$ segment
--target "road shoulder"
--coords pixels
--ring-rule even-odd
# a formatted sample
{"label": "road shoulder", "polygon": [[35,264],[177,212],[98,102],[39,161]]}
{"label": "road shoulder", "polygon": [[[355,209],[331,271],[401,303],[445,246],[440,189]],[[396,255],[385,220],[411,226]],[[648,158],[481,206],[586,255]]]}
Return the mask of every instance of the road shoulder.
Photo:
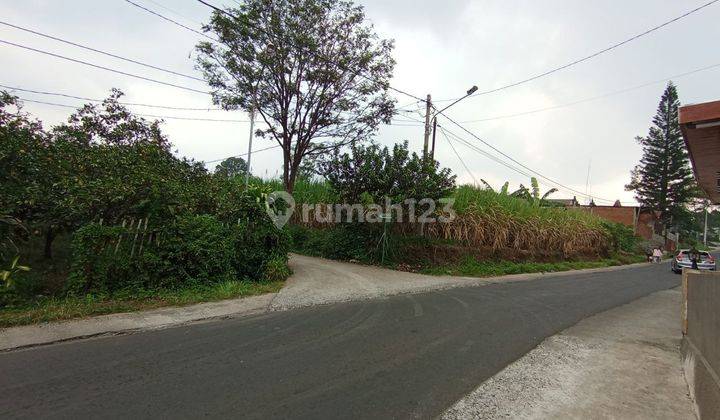
{"label": "road shoulder", "polygon": [[675,289],[659,292],[588,318],[560,333],[545,340],[536,348],[485,382],[442,414],[442,419],[549,418],[621,418],[696,419],[695,412],[683,374],[679,346],[681,337],[680,322],[681,291]]}

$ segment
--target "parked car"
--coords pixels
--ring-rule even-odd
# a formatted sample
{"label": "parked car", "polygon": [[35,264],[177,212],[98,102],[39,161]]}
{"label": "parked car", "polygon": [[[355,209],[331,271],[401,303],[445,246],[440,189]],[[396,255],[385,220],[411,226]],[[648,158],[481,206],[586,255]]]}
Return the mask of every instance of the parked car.
{"label": "parked car", "polygon": [[[679,251],[676,257],[671,260],[671,270],[676,273],[681,273],[683,268],[692,268],[692,262],[690,258],[690,250],[685,249]],[[716,271],[716,262],[714,257],[709,253],[705,251],[699,251],[700,259],[698,262],[698,270],[709,270]]]}

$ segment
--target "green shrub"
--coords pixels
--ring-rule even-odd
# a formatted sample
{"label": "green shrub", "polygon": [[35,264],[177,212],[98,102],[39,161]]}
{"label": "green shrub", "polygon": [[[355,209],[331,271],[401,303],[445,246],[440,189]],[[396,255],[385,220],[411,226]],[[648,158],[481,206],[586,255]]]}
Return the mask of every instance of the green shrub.
{"label": "green shrub", "polygon": [[634,234],[633,229],[625,225],[607,221],[602,221],[602,225],[610,237],[610,243],[611,249],[615,252],[621,251],[630,253],[637,252],[637,248],[640,238]]}
{"label": "green shrub", "polygon": [[393,203],[402,203],[407,199],[413,198],[418,200],[423,198],[438,199],[446,197],[451,194],[455,187],[455,177],[448,168],[440,168],[439,162],[422,158],[415,153],[410,152],[407,141],[393,145],[392,149],[374,144],[366,146],[359,145],[351,147],[351,153],[341,153],[337,149],[319,163],[318,169],[339,199],[347,203],[364,203],[363,196],[367,196],[376,204],[384,203],[385,198],[390,198]]}
{"label": "green shrub", "polygon": [[265,264],[265,270],[263,280],[270,282],[286,280],[292,273],[288,266],[286,257],[276,256],[271,259]]}
{"label": "green shrub", "polygon": [[191,284],[205,284],[236,279],[236,275],[233,263],[234,255],[232,246],[233,241],[229,231],[216,217],[208,215],[185,215],[177,218],[175,222],[162,229],[160,236],[160,246],[148,247],[146,252],[140,257],[141,271],[145,272],[146,288],[165,288]]}
{"label": "green shrub", "polygon": [[[264,213],[257,212],[239,220],[235,223],[224,223],[211,215],[181,215],[159,230],[159,240],[144,246],[141,253],[138,248],[132,253],[132,236],[126,228],[89,224],[76,231],[73,240],[73,261],[66,289],[69,294],[96,293],[117,293],[121,291],[136,292],[146,290],[170,289],[232,281],[239,279],[256,281],[285,279],[290,273],[287,264],[287,254],[290,241],[287,233],[276,228]],[[118,246],[118,239],[124,237]]]}
{"label": "green shrub", "polygon": [[66,286],[66,291],[71,294],[84,293],[91,290],[104,291],[114,289],[126,284],[132,270],[130,260],[125,252],[126,242],[122,247],[118,246],[118,253],[112,245],[121,235],[130,233],[124,228],[104,226],[96,223],[91,223],[77,230],[73,236],[72,245],[72,260],[71,271]]}
{"label": "green shrub", "polygon": [[295,251],[304,254],[331,259],[344,260],[355,260],[368,263],[380,262],[381,256],[381,248],[380,241],[382,233],[382,225],[366,223],[339,223],[324,229],[315,229],[295,225],[290,227],[290,234],[292,238],[292,246]]}
{"label": "green shrub", "polygon": [[239,223],[230,226],[230,234],[232,238],[233,262],[235,270],[240,277],[255,281],[263,281],[269,263],[277,264],[281,260],[287,266],[287,256],[290,246],[290,239],[288,231],[276,228],[267,215],[263,213],[243,220],[242,218]]}

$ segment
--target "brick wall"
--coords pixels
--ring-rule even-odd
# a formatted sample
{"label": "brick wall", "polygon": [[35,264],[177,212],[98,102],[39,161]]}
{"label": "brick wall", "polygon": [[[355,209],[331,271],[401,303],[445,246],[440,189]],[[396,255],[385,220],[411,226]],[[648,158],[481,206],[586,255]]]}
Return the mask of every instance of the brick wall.
{"label": "brick wall", "polygon": [[[632,228],[634,227],[634,220],[636,207],[595,206],[580,206],[579,209],[595,215],[606,220],[622,224]],[[653,213],[649,211],[644,211],[638,216],[637,226],[635,226],[635,233],[639,236],[646,240],[652,240],[654,231],[655,217]],[[666,244],[668,250],[674,249],[674,245],[671,247]]]}
{"label": "brick wall", "polygon": [[634,225],[634,219],[635,207],[621,207],[599,206],[581,206],[581,209],[604,219],[631,227]]}

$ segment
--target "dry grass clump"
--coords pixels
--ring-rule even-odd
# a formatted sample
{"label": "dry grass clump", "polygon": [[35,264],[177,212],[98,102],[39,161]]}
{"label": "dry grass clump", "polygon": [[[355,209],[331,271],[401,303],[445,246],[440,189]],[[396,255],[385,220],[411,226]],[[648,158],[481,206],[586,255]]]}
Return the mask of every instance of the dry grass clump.
{"label": "dry grass clump", "polygon": [[525,200],[483,189],[467,186],[460,186],[455,194],[455,209],[459,216],[451,223],[435,223],[427,226],[427,232],[433,237],[457,241],[468,246],[489,247],[495,250],[510,249],[529,251],[535,253],[561,253],[565,256],[606,253],[609,246],[608,237],[598,218],[586,213],[566,208],[542,207]]}

